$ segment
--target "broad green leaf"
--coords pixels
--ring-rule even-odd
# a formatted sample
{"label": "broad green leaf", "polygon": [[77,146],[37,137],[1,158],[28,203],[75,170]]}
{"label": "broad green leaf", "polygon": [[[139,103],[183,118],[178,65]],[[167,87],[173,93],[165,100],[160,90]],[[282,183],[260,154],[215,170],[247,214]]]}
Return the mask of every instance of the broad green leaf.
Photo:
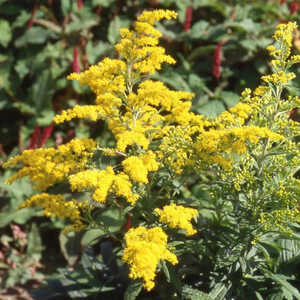
{"label": "broad green leaf", "polygon": [[63,255],[67,261],[70,266],[74,265],[78,259],[81,252],[81,245],[80,241],[83,234],[82,232],[70,232],[66,234],[65,235],[62,231],[59,236],[60,247]]}
{"label": "broad green leaf", "polygon": [[47,109],[51,110],[52,106],[52,97],[55,91],[54,88],[54,83],[52,79],[50,70],[44,70],[39,76],[34,84],[32,85],[30,93],[30,99],[33,103],[38,117],[43,117],[42,112]]}
{"label": "broad green leaf", "polygon": [[52,32],[48,30],[41,27],[31,27],[30,29],[25,32],[25,34],[15,40],[15,43],[14,43],[17,48],[23,47],[30,44],[44,44],[48,38],[57,36]]}
{"label": "broad green leaf", "polygon": [[216,100],[212,100],[197,109],[197,112],[205,115],[208,117],[215,117],[217,116],[224,111],[225,111],[225,107],[221,101]]}
{"label": "broad green leaf", "polygon": [[86,231],[83,235],[83,236],[81,240],[81,245],[83,246],[87,246],[94,243],[98,241],[100,237],[104,235],[106,233],[101,229],[93,229]]}
{"label": "broad green leaf", "polygon": [[70,11],[71,9],[72,0],[61,0],[60,3],[61,3],[61,7],[63,14],[63,15],[67,15]]}
{"label": "broad green leaf", "polygon": [[21,224],[25,224],[28,220],[34,216],[38,215],[37,214],[36,210],[31,208],[24,208],[14,211],[10,212],[6,212],[0,213],[0,228],[7,226],[10,222],[14,221],[16,223]]}
{"label": "broad green leaf", "polygon": [[125,219],[121,217],[121,214],[119,209],[113,208],[109,208],[109,209],[103,212],[99,217],[99,221],[102,222],[103,222],[105,229],[106,227],[109,232],[115,232],[121,229],[125,222]]}
{"label": "broad green leaf", "polygon": [[130,25],[130,21],[127,19],[122,18],[118,16],[116,16],[110,23],[108,27],[108,33],[107,37],[109,42],[114,45],[115,44],[120,40],[120,29],[126,27],[127,27]]}
{"label": "broad green leaf", "polygon": [[31,230],[28,235],[28,236],[27,255],[30,256],[34,255],[41,256],[41,253],[43,249],[42,241],[40,235],[38,228],[36,224],[37,223],[33,223],[31,229]]}
{"label": "broad green leaf", "polygon": [[92,0],[92,6],[98,6],[100,5],[104,7],[108,7],[116,1],[114,0]]}
{"label": "broad green leaf", "polygon": [[101,41],[96,44],[93,44],[92,41],[88,41],[86,48],[87,57],[90,64],[93,64],[97,62],[97,60],[100,60],[100,57],[110,53],[108,52],[112,50],[112,45],[111,45],[108,43]]}
{"label": "broad green leaf", "polygon": [[224,91],[222,91],[218,93],[218,98],[219,98],[226,104],[227,108],[230,108],[236,105],[239,101],[239,95],[236,94],[232,92]]}
{"label": "broad green leaf", "polygon": [[0,45],[4,46],[2,47],[7,47],[12,38],[12,33],[10,25],[8,21],[0,19]]}
{"label": "broad green leaf", "polygon": [[210,25],[207,21],[203,20],[196,22],[192,27],[189,33],[189,36],[194,39],[198,39],[202,38],[202,37],[205,33],[205,32]]}
{"label": "broad green leaf", "polygon": [[24,10],[22,10],[14,22],[12,26],[12,28],[22,27],[23,26],[27,23],[31,16],[31,14]]}

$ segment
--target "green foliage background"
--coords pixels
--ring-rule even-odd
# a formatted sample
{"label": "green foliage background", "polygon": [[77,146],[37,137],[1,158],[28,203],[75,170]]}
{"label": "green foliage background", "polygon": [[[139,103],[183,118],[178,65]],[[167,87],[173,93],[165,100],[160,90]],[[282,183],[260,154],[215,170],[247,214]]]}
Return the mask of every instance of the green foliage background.
{"label": "green foliage background", "polygon": [[[77,1],[67,0],[2,0],[0,4],[0,162],[28,148],[35,126],[43,128],[51,124],[53,116],[61,110],[82,103],[87,104],[92,102],[94,96],[85,88],[66,80],[74,64],[74,48],[78,48],[81,71],[113,53],[113,46],[119,39],[119,29],[129,25],[143,9],[166,8],[178,11],[179,17],[176,22],[159,24],[158,28],[163,34],[163,45],[178,62],[175,66],[165,68],[161,73],[153,76],[175,89],[195,92],[193,111],[214,117],[237,103],[241,91],[246,87],[255,87],[258,83],[260,76],[269,70],[266,48],[270,43],[275,26],[281,22],[296,21],[300,25],[300,12],[291,14],[290,7],[292,0],[283,4],[275,0],[262,1],[240,0],[223,1],[213,0],[196,0],[192,1],[160,0],[123,1],[109,0],[85,0],[81,8]],[[3,184],[12,171],[0,169],[0,232],[2,236],[10,234],[8,225],[12,222],[20,225],[36,240],[43,244],[36,249],[28,244],[27,256],[29,261],[35,255],[43,253],[44,274],[51,273],[47,289],[41,290],[43,299],[50,299],[50,291],[73,298],[88,297],[102,293],[113,297],[114,293],[124,293],[124,288],[117,289],[120,278],[113,271],[113,253],[109,241],[102,242],[100,249],[95,240],[104,232],[92,230],[80,235],[71,234],[66,237],[61,234],[62,222],[55,220],[49,221],[40,217],[41,213],[35,209],[15,210],[23,200],[32,194],[31,186],[25,179],[10,186]],[[224,253],[228,261],[236,261],[213,278],[219,278],[209,295],[200,294],[187,285],[183,293],[185,299],[243,299],[255,294],[258,300],[268,287],[272,291],[271,296],[263,299],[300,299],[299,286],[299,274],[295,276],[300,256],[299,234],[292,239],[271,234],[265,237],[265,248],[261,249],[269,266],[261,278],[251,278],[251,269],[248,279],[238,277],[237,273],[253,267],[262,262],[255,252],[240,253],[238,246],[229,253]],[[111,137],[101,122],[94,124],[84,121],[72,121],[70,125],[56,126],[46,146],[55,146],[74,137],[92,137],[110,145]],[[215,50],[219,42],[223,42],[220,78],[213,78],[212,71]],[[212,252],[204,255],[214,257],[213,251],[222,246],[213,244],[216,232],[226,230],[220,227],[214,232],[206,232],[205,241],[210,245]],[[210,265],[201,265],[203,272],[195,279],[192,274],[190,282],[194,286],[207,284],[205,269],[213,269]],[[205,192],[192,180],[188,191],[180,190],[193,196],[205,198]],[[299,95],[300,68],[298,64],[294,71],[297,77],[289,88],[290,95]],[[192,22],[189,31],[185,32],[186,10],[189,5],[193,8]],[[113,210],[108,217],[112,219],[112,227],[120,228],[124,224],[118,224],[118,217]],[[134,293],[141,287],[132,285],[125,295],[126,299],[134,299]],[[11,274],[13,284],[24,283],[18,275]],[[223,285],[224,276],[231,279],[233,288]],[[300,51],[300,34],[295,36],[294,45]],[[76,267],[76,271],[69,273],[62,265]],[[57,278],[61,278],[60,288],[54,288]],[[165,295],[167,287],[162,287],[159,295]],[[3,287],[10,286],[6,281],[1,281]],[[54,261],[58,261],[54,268],[50,267]],[[170,278],[175,278],[175,274],[167,274]],[[273,282],[279,283],[272,290]],[[6,272],[0,267],[0,275]],[[150,299],[146,295],[139,299]],[[76,288],[70,288],[75,283]],[[292,280],[294,285],[287,281]]]}

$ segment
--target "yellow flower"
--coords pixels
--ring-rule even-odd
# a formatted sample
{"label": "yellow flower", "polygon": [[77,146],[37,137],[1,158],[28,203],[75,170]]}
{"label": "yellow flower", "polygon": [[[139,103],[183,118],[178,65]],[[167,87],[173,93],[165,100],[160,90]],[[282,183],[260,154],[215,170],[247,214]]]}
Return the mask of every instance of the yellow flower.
{"label": "yellow flower", "polygon": [[126,173],[134,180],[140,183],[148,183],[148,177],[147,179],[148,171],[143,162],[139,157],[135,156],[131,156],[123,160],[122,164],[125,172]]}
{"label": "yellow flower", "polygon": [[192,219],[197,217],[199,212],[195,209],[191,208],[187,208],[183,206],[174,204],[170,204],[172,205],[167,205],[162,208],[163,209],[158,209],[158,208],[154,210],[160,217],[160,221],[165,223],[172,228],[176,228],[183,229],[186,231],[186,235],[192,235],[196,233],[197,232],[192,226],[191,221]]}
{"label": "yellow flower", "polygon": [[82,230],[87,226],[82,222],[81,215],[81,211],[87,208],[87,202],[79,202],[75,200],[66,201],[63,196],[58,194],[54,195],[46,193],[42,193],[33,196],[26,200],[20,207],[26,207],[39,206],[44,208],[44,215],[48,217],[58,217],[62,219],[68,219],[72,221],[73,225],[73,229]]}
{"label": "yellow flower", "polygon": [[87,163],[93,154],[97,144],[92,139],[74,139],[67,144],[58,146],[57,149],[53,148],[43,148],[32,150],[25,150],[22,154],[12,158],[3,165],[6,167],[21,164],[22,168],[13,176],[7,181],[10,183],[22,177],[29,176],[30,180],[35,184],[35,188],[39,190],[44,190],[53,185],[66,179],[70,175],[85,169]]}
{"label": "yellow flower", "polygon": [[129,277],[136,279],[141,278],[144,282],[144,286],[149,292],[154,287],[155,271],[160,260],[166,260],[173,264],[177,264],[178,262],[177,257],[167,249],[167,236],[160,227],[156,227],[149,229],[142,227],[137,228],[133,228],[128,231],[125,236],[126,246],[122,259],[130,265],[130,270]]}

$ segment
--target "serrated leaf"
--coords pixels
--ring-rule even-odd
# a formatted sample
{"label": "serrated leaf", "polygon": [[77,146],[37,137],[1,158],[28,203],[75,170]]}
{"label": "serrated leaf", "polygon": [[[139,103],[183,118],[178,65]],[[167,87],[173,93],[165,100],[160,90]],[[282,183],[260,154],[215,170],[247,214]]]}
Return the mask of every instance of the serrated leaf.
{"label": "serrated leaf", "polygon": [[8,21],[4,20],[0,20],[0,45],[4,46],[2,47],[7,47],[12,38],[12,33],[10,25]]}

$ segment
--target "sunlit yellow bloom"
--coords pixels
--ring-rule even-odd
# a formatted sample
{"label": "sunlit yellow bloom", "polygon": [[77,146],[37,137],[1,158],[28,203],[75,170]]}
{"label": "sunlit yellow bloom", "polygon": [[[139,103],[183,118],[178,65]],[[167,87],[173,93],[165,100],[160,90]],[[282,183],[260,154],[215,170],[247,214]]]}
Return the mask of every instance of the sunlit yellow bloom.
{"label": "sunlit yellow bloom", "polygon": [[182,229],[186,231],[186,235],[192,235],[196,233],[197,232],[193,227],[191,223],[192,219],[197,217],[198,216],[198,212],[196,209],[184,207],[184,206],[173,204],[169,205],[165,205],[162,209],[158,209],[158,208],[154,210],[159,216],[160,221],[165,223],[172,228],[177,228]]}
{"label": "sunlit yellow bloom", "polygon": [[96,143],[90,139],[74,139],[67,144],[58,146],[57,149],[53,148],[43,148],[32,150],[25,150],[22,154],[10,159],[10,160],[3,165],[6,167],[21,164],[21,169],[7,181],[10,183],[22,177],[28,176],[38,190],[44,190],[53,185],[66,179],[70,175],[85,169],[88,161],[91,157],[96,147]]}
{"label": "sunlit yellow bloom", "polygon": [[167,249],[167,236],[160,227],[156,227],[149,229],[142,227],[133,228],[128,231],[125,236],[126,246],[122,259],[129,264],[130,268],[129,276],[134,279],[142,278],[144,282],[144,287],[149,291],[153,289],[156,269],[160,260],[166,260],[173,264],[177,264],[178,262],[177,257]]}
{"label": "sunlit yellow bloom", "polygon": [[74,228],[77,228],[79,230],[83,230],[86,226],[81,219],[81,211],[86,209],[88,203],[84,202],[79,202],[75,200],[66,201],[62,195],[56,194],[58,195],[53,195],[45,193],[41,193],[33,196],[28,199],[23,203],[22,203],[21,207],[25,207],[40,206],[45,210],[43,212],[45,216],[50,217],[58,217],[62,219],[67,219],[72,221]]}

